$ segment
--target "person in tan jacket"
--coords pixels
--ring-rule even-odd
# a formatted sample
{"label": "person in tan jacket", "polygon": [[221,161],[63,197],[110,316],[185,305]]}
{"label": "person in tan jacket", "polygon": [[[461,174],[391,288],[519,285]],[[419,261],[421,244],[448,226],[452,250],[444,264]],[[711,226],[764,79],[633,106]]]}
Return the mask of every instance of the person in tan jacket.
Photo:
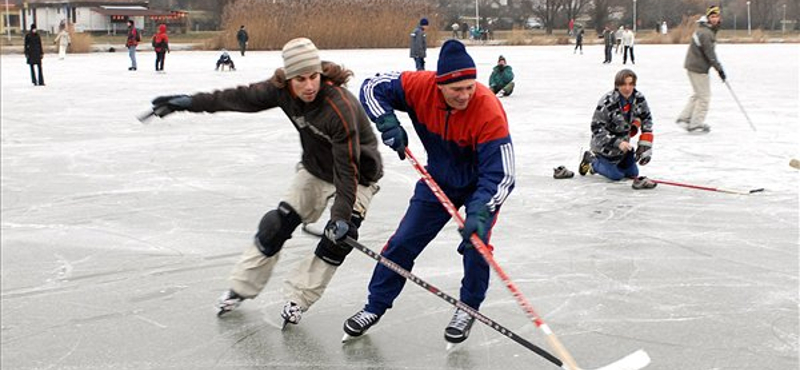
{"label": "person in tan jacket", "polygon": [[707,9],[706,14],[698,20],[698,28],[692,37],[687,53],[684,65],[692,86],[693,92],[687,104],[676,120],[678,125],[690,132],[709,132],[711,127],[704,122],[709,108],[710,98],[710,83],[708,73],[711,67],[716,69],[722,81],[726,81],[726,75],[715,53],[716,39],[716,34],[721,23],[720,7],[712,6]]}

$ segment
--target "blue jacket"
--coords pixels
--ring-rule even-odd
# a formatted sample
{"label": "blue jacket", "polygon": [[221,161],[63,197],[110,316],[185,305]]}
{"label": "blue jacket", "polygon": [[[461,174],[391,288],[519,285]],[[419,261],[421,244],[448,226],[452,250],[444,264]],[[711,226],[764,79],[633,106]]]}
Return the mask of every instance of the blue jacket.
{"label": "blue jacket", "polygon": [[502,204],[513,189],[515,183],[513,146],[508,128],[507,118],[499,99],[484,85],[476,82],[476,91],[467,108],[462,111],[449,108],[435,82],[435,72],[430,71],[400,72],[379,74],[364,81],[361,91],[360,100],[371,120],[376,121],[382,116],[392,114],[397,110],[407,112],[428,155],[427,171],[446,193],[469,194],[470,203],[480,200],[492,213]]}

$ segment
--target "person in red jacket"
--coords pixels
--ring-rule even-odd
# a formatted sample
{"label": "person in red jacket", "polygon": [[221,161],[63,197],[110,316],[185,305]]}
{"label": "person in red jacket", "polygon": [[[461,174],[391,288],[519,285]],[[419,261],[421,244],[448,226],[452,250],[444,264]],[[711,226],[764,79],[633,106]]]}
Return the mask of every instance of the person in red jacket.
{"label": "person in red jacket", "polygon": [[[492,230],[502,205],[514,187],[514,154],[505,111],[495,94],[487,87],[478,82],[475,63],[461,42],[452,39],[445,42],[441,47],[436,71],[395,72],[378,74],[363,82],[360,99],[370,119],[375,122],[384,144],[396,151],[402,161],[409,137],[394,112],[407,112],[413,127],[427,153],[427,170],[455,206],[466,208],[466,217],[458,250],[463,255],[463,278],[461,282],[460,300],[477,311],[485,298],[489,283],[489,266],[469,240],[472,234],[477,234],[488,246]],[[444,227],[451,217],[428,186],[421,179],[416,185],[405,215],[380,254],[408,271],[412,270],[415,260]],[[365,307],[344,322],[344,332],[351,337],[360,336],[380,319],[400,294],[405,282],[403,277],[382,265],[377,264],[368,287],[369,293]],[[474,318],[459,307],[445,329],[444,339],[452,344],[467,340]]]}
{"label": "person in red jacket", "polygon": [[168,36],[166,32],[166,25],[162,23],[159,27],[158,31],[153,37],[152,41],[152,45],[156,54],[155,71],[163,71],[164,67],[165,54],[170,51],[169,48],[169,41]]}

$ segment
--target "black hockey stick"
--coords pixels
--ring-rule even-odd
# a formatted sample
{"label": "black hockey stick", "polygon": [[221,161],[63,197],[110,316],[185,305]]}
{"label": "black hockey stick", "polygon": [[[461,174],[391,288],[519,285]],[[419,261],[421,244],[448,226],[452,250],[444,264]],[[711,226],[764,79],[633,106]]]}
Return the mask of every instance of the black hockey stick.
{"label": "black hockey stick", "polygon": [[141,114],[136,117],[142,124],[147,124],[150,119],[154,116],[156,115],[155,111],[151,109],[151,110],[145,113]]}
{"label": "black hockey stick", "polygon": [[[557,366],[568,369],[561,360],[540,347],[537,346],[522,338],[507,328],[480,313],[464,303],[445,293],[410,272],[389,259],[384,257],[358,242],[350,237],[346,237],[344,242],[348,245],[360,251],[401,276],[425,289],[454,306],[461,309],[466,312],[471,316],[503,335],[539,355]],[[304,226],[303,231],[311,233]]]}

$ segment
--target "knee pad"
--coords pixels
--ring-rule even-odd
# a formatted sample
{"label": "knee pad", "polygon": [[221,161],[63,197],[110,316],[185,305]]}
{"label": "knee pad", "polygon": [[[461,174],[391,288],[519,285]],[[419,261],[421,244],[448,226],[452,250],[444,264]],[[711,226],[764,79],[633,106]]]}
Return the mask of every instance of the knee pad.
{"label": "knee pad", "polygon": [[279,252],[286,240],[290,239],[293,232],[296,228],[302,222],[300,217],[289,204],[282,201],[277,209],[267,212],[262,218],[259,224],[258,231],[255,237],[255,244],[264,255],[268,257],[273,256]]}
{"label": "knee pad", "polygon": [[[315,255],[327,263],[335,266],[339,266],[343,263],[346,256],[352,251],[353,248],[343,243],[337,245],[329,239],[323,236],[320,240],[315,251]],[[357,230],[360,226],[363,220],[360,214],[353,213],[351,217],[351,229],[348,235],[352,238],[358,240],[358,234]]]}

